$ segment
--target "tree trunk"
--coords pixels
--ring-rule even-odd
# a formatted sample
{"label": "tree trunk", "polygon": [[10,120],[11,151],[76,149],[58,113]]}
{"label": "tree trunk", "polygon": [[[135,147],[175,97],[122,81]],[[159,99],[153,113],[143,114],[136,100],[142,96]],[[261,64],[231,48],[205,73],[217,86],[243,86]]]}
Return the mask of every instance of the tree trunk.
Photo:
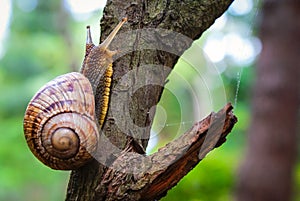
{"label": "tree trunk", "polygon": [[237,188],[237,200],[246,201],[264,201],[268,200],[277,201],[286,201],[291,200],[292,196],[293,183],[292,179],[297,150],[297,137],[299,121],[300,87],[299,83],[300,73],[300,42],[299,38],[300,34],[300,2],[295,0],[288,1],[264,0],[262,9],[261,36],[263,48],[257,67],[257,78],[254,92],[252,121],[249,132],[249,137],[248,148],[245,159],[240,169]]}
{"label": "tree trunk", "polygon": [[172,0],[158,1],[134,1],[112,0],[107,2],[101,24],[101,41],[103,41],[120,19],[124,17],[128,17],[128,22],[123,27],[110,48],[119,52],[113,63],[114,70],[112,88],[108,113],[100,137],[99,148],[94,161],[77,170],[72,171],[69,183],[66,200],[152,200],[160,198],[197,164],[209,151],[223,143],[227,134],[229,133],[237,119],[232,113],[232,106],[228,104],[216,114],[212,114],[202,121],[196,124],[186,133],[151,156],[144,156],[150,134],[150,130],[154,114],[149,113],[151,108],[157,104],[160,98],[166,78],[182,53],[192,44],[193,40],[199,38],[202,33],[226,10],[233,0],[176,1]]}

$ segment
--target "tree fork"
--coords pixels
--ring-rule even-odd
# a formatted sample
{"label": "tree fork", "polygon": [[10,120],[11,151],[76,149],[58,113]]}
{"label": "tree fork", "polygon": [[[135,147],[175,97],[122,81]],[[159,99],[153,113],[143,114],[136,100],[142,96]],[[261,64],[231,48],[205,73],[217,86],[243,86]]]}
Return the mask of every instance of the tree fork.
{"label": "tree fork", "polygon": [[[156,2],[139,0],[134,2],[117,0],[112,0],[107,2],[101,24],[101,41],[109,34],[116,23],[123,17],[127,17],[128,21],[120,31],[153,28],[167,29],[186,36],[192,40],[182,41],[171,38],[162,44],[176,49],[179,55],[160,50],[140,50],[142,39],[138,33],[134,37],[134,42],[131,47],[132,51],[117,59],[113,64],[114,70],[111,99],[125,92],[118,91],[116,87],[123,75],[132,70],[138,70],[142,65],[151,64],[165,66],[171,68],[168,73],[161,74],[157,77],[149,77],[145,82],[151,83],[154,79],[163,84],[159,86],[148,86],[138,91],[131,97],[130,114],[133,122],[137,125],[148,128],[145,133],[139,133],[135,130],[130,130],[132,138],[119,129],[110,105],[107,117],[103,127],[103,135],[118,148],[122,151],[107,158],[105,166],[95,160],[79,169],[72,171],[68,187],[66,200],[144,200],[153,200],[161,197],[197,164],[213,148],[222,144],[236,121],[236,117],[232,113],[232,106],[228,104],[216,114],[211,115],[202,121],[195,124],[189,132],[162,148],[155,154],[148,156],[141,154],[146,149],[150,132],[150,126],[154,115],[149,115],[150,108],[158,103],[161,95],[166,78],[182,53],[192,44],[193,40],[198,39],[204,31],[210,27],[218,17],[224,13],[233,0],[199,0],[185,2],[170,0]],[[143,176],[143,172],[132,172],[142,165],[141,169],[151,174]],[[102,152],[106,153],[111,151],[103,147]],[[182,168],[173,168],[178,165]],[[144,136],[142,140],[139,136]]]}

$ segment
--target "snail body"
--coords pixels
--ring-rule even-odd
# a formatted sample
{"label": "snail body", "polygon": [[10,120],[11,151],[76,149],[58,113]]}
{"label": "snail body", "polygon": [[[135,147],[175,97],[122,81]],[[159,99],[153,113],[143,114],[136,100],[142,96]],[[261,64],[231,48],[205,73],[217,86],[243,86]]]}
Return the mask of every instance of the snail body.
{"label": "snail body", "polygon": [[112,72],[112,56],[117,52],[108,50],[108,46],[126,19],[123,19],[105,41],[98,46],[92,44],[89,27],[88,28],[88,33],[85,58],[80,73],[74,72],[62,75],[45,84],[33,97],[29,103],[26,110],[23,123],[24,134],[28,145],[33,154],[43,163],[53,169],[70,170],[79,168],[93,158],[92,154],[96,151],[99,137],[99,131],[102,126],[107,112]]}

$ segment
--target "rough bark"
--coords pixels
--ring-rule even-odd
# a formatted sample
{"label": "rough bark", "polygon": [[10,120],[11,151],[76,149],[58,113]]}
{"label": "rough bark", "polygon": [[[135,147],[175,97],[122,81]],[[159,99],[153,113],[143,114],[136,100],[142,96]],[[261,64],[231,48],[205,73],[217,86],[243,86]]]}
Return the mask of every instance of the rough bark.
{"label": "rough bark", "polygon": [[229,104],[217,113],[213,113],[200,122],[196,123],[190,130],[177,139],[171,142],[154,154],[147,156],[143,155],[132,149],[133,146],[130,141],[117,159],[113,163],[106,172],[100,184],[98,185],[97,192],[100,196],[96,200],[102,200],[103,192],[105,192],[105,200],[155,200],[160,198],[184,176],[200,161],[203,159],[208,152],[224,143],[227,135],[238,120],[233,114],[231,104]]}
{"label": "rough bark", "polygon": [[[207,127],[202,123],[196,124],[189,133],[180,138],[175,142],[171,142],[171,146],[164,147],[157,154],[145,157],[143,154],[148,142],[152,120],[154,115],[149,112],[150,108],[158,103],[161,95],[166,78],[182,53],[192,44],[193,40],[198,38],[231,4],[232,0],[175,1],[171,0],[159,1],[145,1],[139,0],[134,2],[128,1],[114,0],[107,2],[101,24],[102,33],[101,40],[102,42],[122,17],[128,17],[128,22],[124,26],[112,45],[111,50],[118,49],[119,53],[115,59],[112,90],[109,109],[100,140],[100,147],[94,161],[77,170],[72,171],[69,183],[66,200],[136,200],[160,198],[186,174],[204,157],[206,153],[215,147],[216,143],[220,140],[219,144],[232,127],[236,120],[231,113],[231,106],[227,105],[219,112],[223,114],[223,122],[210,136],[215,136],[202,146],[204,137]],[[177,161],[182,161],[182,171],[176,172],[177,177],[169,180],[162,186],[159,178],[165,178],[176,170],[172,166]],[[215,129],[213,120],[203,120]],[[143,171],[135,174],[131,171],[137,171],[139,166]],[[181,141],[187,143],[185,147],[179,146]],[[159,165],[163,163],[165,165],[163,170]],[[196,154],[201,152],[201,158]],[[162,160],[158,164],[157,158]],[[134,156],[134,160],[128,160]],[[143,175],[147,171],[149,175]],[[206,144],[210,146],[205,148]]]}
{"label": "rough bark", "polygon": [[294,22],[299,22],[300,18],[300,2],[295,0],[288,1],[270,0],[264,0],[262,11],[261,32],[261,39],[263,43],[263,49],[256,70],[257,79],[256,81],[253,99],[253,110],[252,121],[249,132],[249,137],[248,148],[245,159],[241,166],[239,176],[237,188],[237,200],[246,201],[263,201],[267,200],[278,201],[287,201],[292,199],[292,179],[297,151],[297,134],[299,134],[299,125],[300,87],[299,83],[300,71],[300,63],[299,59],[300,51],[300,24]]}

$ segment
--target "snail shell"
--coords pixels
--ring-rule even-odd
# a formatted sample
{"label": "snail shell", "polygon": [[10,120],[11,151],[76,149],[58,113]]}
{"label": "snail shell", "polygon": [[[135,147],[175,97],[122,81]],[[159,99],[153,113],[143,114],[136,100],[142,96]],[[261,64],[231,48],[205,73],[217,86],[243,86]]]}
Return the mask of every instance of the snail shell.
{"label": "snail shell", "polygon": [[49,82],[45,85],[37,92],[28,105],[24,119],[24,132],[26,140],[30,149],[37,158],[46,165],[54,169],[69,170],[78,168],[84,164],[92,158],[91,154],[96,150],[98,138],[98,128],[95,119],[95,105],[92,87],[88,79],[84,75],[74,72],[60,76]]}
{"label": "snail shell", "polygon": [[[110,51],[108,47],[120,28],[128,20],[124,17],[102,44],[98,46],[93,45],[89,27],[87,27],[87,31],[86,52],[82,68],[80,73],[71,73],[60,76],[51,81],[39,90],[29,103],[26,110],[23,124],[25,137],[28,145],[33,154],[42,162],[53,169],[70,170],[76,169],[83,165],[92,158],[91,154],[96,151],[99,137],[99,129],[103,124],[107,113],[112,72],[112,57],[118,51]],[[100,121],[97,124],[96,118]],[[94,104],[97,99],[97,105]]]}

